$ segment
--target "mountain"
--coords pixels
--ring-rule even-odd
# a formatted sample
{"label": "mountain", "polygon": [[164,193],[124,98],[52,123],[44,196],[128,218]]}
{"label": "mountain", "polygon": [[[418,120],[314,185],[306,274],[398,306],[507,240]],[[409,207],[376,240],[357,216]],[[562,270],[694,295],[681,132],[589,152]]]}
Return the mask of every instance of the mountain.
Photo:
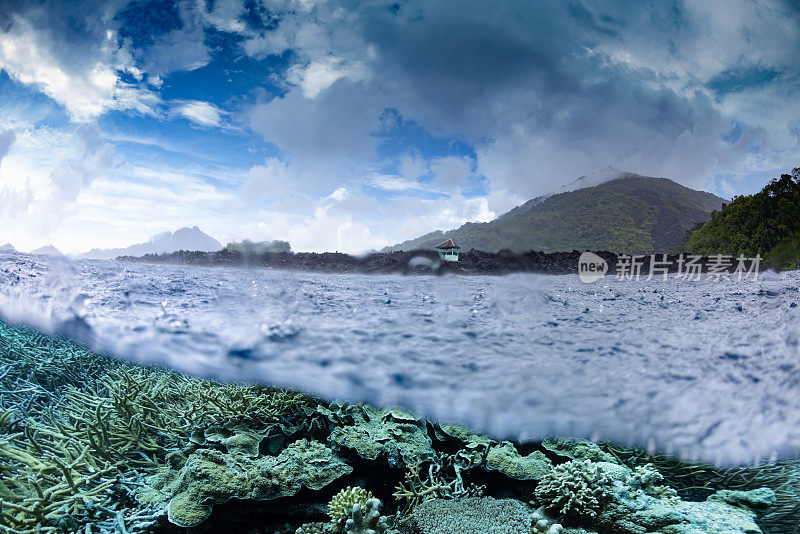
{"label": "mountain", "polygon": [[597,186],[610,181],[622,178],[631,178],[639,176],[637,174],[619,170],[611,166],[605,168],[590,174],[582,176],[572,182],[561,187],[556,193],[561,193],[579,190],[584,188]]}
{"label": "mountain", "polygon": [[30,253],[36,255],[59,256],[64,256],[58,249],[51,245],[47,245],[42,247],[41,247],[31,251]]}
{"label": "mountain", "polygon": [[113,259],[119,256],[131,256],[138,257],[147,254],[160,254],[173,252],[181,250],[194,251],[217,251],[222,249],[222,245],[218,241],[201,231],[197,226],[180,228],[174,232],[166,232],[155,235],[147,242],[129,246],[125,248],[105,249],[94,249],[78,256],[78,259]]}
{"label": "mountain", "polygon": [[10,244],[5,244],[1,246],[0,247],[0,252],[16,252],[16,250],[14,246]]}
{"label": "mountain", "polygon": [[665,253],[683,244],[688,230],[698,223],[708,221],[712,211],[720,208],[725,200],[712,194],[687,188],[669,179],[649,177],[608,168],[591,175],[585,176],[566,186],[559,193],[535,198],[488,223],[467,223],[457,229],[446,232],[438,231],[389,247],[383,251],[429,248],[447,239],[452,239],[466,250],[473,248],[491,252],[507,249],[517,252],[537,250],[546,252],[580,250],[607,250],[620,253]]}

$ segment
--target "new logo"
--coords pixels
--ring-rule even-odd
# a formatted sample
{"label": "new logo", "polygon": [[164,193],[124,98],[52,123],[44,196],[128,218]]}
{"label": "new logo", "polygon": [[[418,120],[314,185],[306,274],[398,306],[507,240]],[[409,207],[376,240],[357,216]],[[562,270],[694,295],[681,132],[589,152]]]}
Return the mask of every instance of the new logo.
{"label": "new logo", "polygon": [[596,254],[588,251],[581,254],[578,263],[578,272],[580,280],[585,283],[592,283],[603,278],[608,270],[608,263],[602,258]]}

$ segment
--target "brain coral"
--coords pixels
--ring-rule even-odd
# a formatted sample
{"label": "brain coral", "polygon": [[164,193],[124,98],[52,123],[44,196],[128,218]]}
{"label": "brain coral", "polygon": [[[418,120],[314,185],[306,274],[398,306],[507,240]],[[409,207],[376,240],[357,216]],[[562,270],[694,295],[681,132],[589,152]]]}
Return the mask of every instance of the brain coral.
{"label": "brain coral", "polygon": [[551,471],[543,476],[535,491],[536,499],[546,508],[566,515],[595,517],[599,511],[603,503],[613,495],[613,480],[596,463],[589,460],[574,460],[557,466]]}

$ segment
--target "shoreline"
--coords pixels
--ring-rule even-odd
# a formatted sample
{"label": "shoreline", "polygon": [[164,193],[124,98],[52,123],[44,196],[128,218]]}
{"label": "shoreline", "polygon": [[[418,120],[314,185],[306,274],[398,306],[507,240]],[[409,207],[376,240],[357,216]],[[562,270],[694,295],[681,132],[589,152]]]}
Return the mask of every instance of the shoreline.
{"label": "shoreline", "polygon": [[[451,274],[466,275],[502,275],[514,273],[531,273],[561,275],[578,273],[579,251],[550,253],[535,251],[516,253],[505,251],[493,253],[473,249],[461,254],[458,262],[441,261],[434,250],[419,250],[368,254],[364,256],[356,256],[335,252],[316,253],[270,252],[262,253],[181,251],[162,254],[148,254],[140,257],[124,256],[116,257],[117,261],[140,263],[192,265],[208,267],[221,266],[228,267],[261,268],[344,274],[380,274],[435,275]],[[616,272],[620,255],[607,251],[593,252],[608,264],[607,276]],[[666,255],[666,273],[679,273],[679,254]],[[641,275],[646,276],[650,271],[651,255],[643,255],[639,258]],[[701,257],[697,263],[705,274],[714,262],[713,257]],[[731,265],[721,268],[720,272],[735,273],[736,263],[735,257]],[[744,268],[751,268],[751,262],[746,260]],[[662,254],[656,254],[656,263],[662,259]],[[761,269],[770,267],[762,262]]]}

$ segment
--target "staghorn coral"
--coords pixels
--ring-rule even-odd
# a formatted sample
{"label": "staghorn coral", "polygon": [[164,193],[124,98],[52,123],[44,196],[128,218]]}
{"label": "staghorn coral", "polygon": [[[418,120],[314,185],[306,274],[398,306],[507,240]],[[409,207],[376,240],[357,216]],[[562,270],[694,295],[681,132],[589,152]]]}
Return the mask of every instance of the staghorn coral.
{"label": "staghorn coral", "polygon": [[261,386],[249,385],[223,384],[212,381],[198,379],[173,372],[141,368],[120,367],[110,372],[105,380],[115,407],[124,417],[140,419],[150,428],[163,430],[169,427],[168,434],[178,439],[181,446],[207,429],[226,425],[254,431],[262,431],[275,427],[291,431],[295,430],[302,417],[302,408],[308,398],[298,392],[273,389]]}
{"label": "staghorn coral", "polygon": [[608,500],[613,494],[613,480],[603,470],[599,468],[599,464],[588,460],[574,460],[557,466],[553,470],[543,476],[535,490],[536,499],[547,509],[555,510],[559,513],[568,516],[582,516],[593,517],[597,515],[604,501]]}
{"label": "staghorn coral", "polygon": [[15,532],[74,532],[85,522],[103,526],[108,531],[119,530],[131,533],[147,529],[161,518],[156,501],[132,501],[131,495],[142,491],[144,477],[165,463],[170,451],[192,448],[191,433],[217,424],[241,426],[242,433],[222,445],[241,453],[253,453],[254,447],[247,425],[254,425],[253,435],[273,429],[293,431],[302,420],[301,409],[308,399],[299,393],[256,386],[240,386],[200,380],[170,371],[133,367],[93,353],[71,342],[0,322],[0,433],[0,523]]}
{"label": "staghorn coral", "polygon": [[362,505],[374,497],[372,493],[360,487],[351,487],[349,486],[333,496],[328,506],[329,514],[332,523],[337,524],[343,523],[356,504]]}
{"label": "staghorn coral", "polygon": [[[10,532],[70,531],[74,525],[90,518],[99,523],[125,525],[126,521],[116,510],[126,502],[117,496],[140,482],[138,469],[155,465],[147,452],[137,446],[139,436],[116,434],[121,425],[113,411],[100,378],[118,363],[89,352],[70,342],[41,335],[28,329],[13,327],[0,323],[0,361],[4,370],[0,379],[3,386],[0,401],[15,418],[6,428],[7,432],[0,441],[0,500],[0,524],[6,525]],[[129,532],[152,524],[151,513],[136,511],[128,528]]]}
{"label": "staghorn coral", "polygon": [[484,490],[482,486],[471,485],[465,486],[462,476],[462,471],[476,467],[479,463],[475,456],[468,452],[460,451],[452,455],[438,454],[428,463],[426,475],[422,475],[422,465],[418,464],[409,468],[405,475],[405,480],[396,487],[393,496],[402,504],[401,515],[406,515],[422,502],[431,498],[448,499],[482,496]]}
{"label": "staghorn coral", "polygon": [[4,432],[10,427],[14,420],[14,412],[11,410],[7,410],[0,412],[0,432]]}

